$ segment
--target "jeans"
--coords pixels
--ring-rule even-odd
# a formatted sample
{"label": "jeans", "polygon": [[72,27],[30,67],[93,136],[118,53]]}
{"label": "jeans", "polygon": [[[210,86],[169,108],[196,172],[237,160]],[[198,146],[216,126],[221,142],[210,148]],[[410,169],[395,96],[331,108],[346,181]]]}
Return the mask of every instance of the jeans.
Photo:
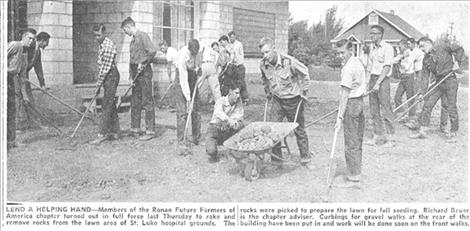
{"label": "jeans", "polygon": [[207,134],[205,146],[206,146],[206,153],[211,157],[217,157],[217,145],[222,145],[224,141],[225,141],[239,131],[231,128],[227,130],[223,130],[220,128],[222,127],[215,124],[209,124],[209,126],[207,130]]}
{"label": "jeans", "polygon": [[[450,132],[457,132],[459,127],[457,106],[457,102],[458,82],[454,74],[443,82],[430,93],[425,99],[423,109],[421,113],[419,118],[419,122],[421,126],[430,126],[430,121],[431,113],[433,108],[440,98],[443,105],[444,112],[448,114],[450,120],[451,126]],[[441,124],[443,119],[441,112]],[[436,83],[440,81],[438,77]],[[444,116],[445,120],[448,119]],[[444,96],[444,102],[442,102]]]}
{"label": "jeans", "polygon": [[[369,95],[370,112],[372,117],[374,130],[374,134],[380,136],[384,136],[383,120],[387,128],[387,132],[390,134],[394,134],[395,132],[393,124],[394,117],[392,112],[390,98],[390,81],[389,77],[385,77],[381,84],[378,92],[374,92]],[[370,81],[370,85],[374,86],[379,76],[377,75],[371,75]]]}
{"label": "jeans", "polygon": [[238,87],[240,88],[240,95],[243,101],[247,100],[248,98],[248,94],[247,87],[245,79],[245,74],[246,70],[244,65],[242,64],[235,66],[235,69],[234,69],[236,77]]}
{"label": "jeans", "polygon": [[355,176],[361,174],[362,158],[362,146],[364,133],[365,123],[365,119],[363,110],[364,106],[363,98],[362,97],[358,98],[350,98],[347,103],[343,121],[344,134],[345,154],[346,165],[350,175]]}
{"label": "jeans", "polygon": [[16,100],[15,79],[18,76],[8,73],[7,76],[7,142],[10,143],[15,142],[16,138],[16,120],[15,122],[16,114],[16,107],[17,105]]}
{"label": "jeans", "polygon": [[[271,115],[270,121],[277,122],[282,122],[285,116],[289,122],[297,122],[299,125],[294,131],[297,140],[297,144],[299,149],[301,158],[309,158],[309,149],[308,138],[307,134],[305,130],[304,109],[304,104],[303,99],[299,96],[293,98],[287,99],[281,99],[275,96],[274,95],[272,102],[273,102],[270,115]],[[274,154],[280,157],[282,153],[280,147],[280,143],[273,148]],[[298,113],[297,121],[294,121],[298,105],[302,100]]]}
{"label": "jeans", "polygon": [[102,122],[100,130],[100,133],[104,135],[115,134],[119,133],[120,129],[118,113],[116,106],[115,97],[120,78],[119,72],[116,67],[112,67],[105,79],[103,83],[104,92],[104,96],[102,100]]}
{"label": "jeans", "polygon": [[[398,86],[396,90],[395,97],[394,96],[395,107],[397,107],[402,104],[402,95],[406,93],[407,100],[408,99],[409,99],[415,95],[414,83],[414,79],[413,74],[401,74],[401,78]],[[409,117],[411,118],[415,117],[416,113],[416,107],[413,107],[409,112]],[[409,105],[414,104],[414,99],[407,104]],[[399,112],[404,111],[404,106],[397,111]]]}
{"label": "jeans", "polygon": [[[131,129],[140,129],[141,125],[141,114],[142,110],[145,110],[145,117],[146,133],[155,133],[155,117],[154,100],[152,92],[153,91],[152,74],[152,67],[149,65],[147,65],[143,72],[140,74],[139,78],[135,81],[135,85],[132,90],[131,103]],[[134,79],[137,72],[137,64],[130,64],[130,76]]]}
{"label": "jeans", "polygon": [[[184,133],[186,122],[188,118],[188,110],[186,98],[184,97],[180,83],[178,71],[176,73],[176,79],[174,87],[175,89],[175,102],[177,118],[177,137],[179,142],[182,142],[184,139]],[[194,99],[194,103],[192,112],[191,116],[192,128],[192,133],[193,139],[199,139],[200,135],[201,121],[201,117],[199,113],[199,98],[197,93]],[[196,72],[187,69],[188,73],[188,79],[190,91],[192,96],[196,86],[197,78]]]}

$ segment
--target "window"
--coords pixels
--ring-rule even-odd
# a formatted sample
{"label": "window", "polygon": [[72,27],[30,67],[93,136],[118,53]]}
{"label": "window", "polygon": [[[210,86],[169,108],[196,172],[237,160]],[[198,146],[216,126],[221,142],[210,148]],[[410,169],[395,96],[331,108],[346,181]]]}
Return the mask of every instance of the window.
{"label": "window", "polygon": [[378,15],[374,13],[372,13],[370,14],[368,20],[369,18],[369,25],[377,25],[378,23]]}
{"label": "window", "polygon": [[168,45],[178,49],[186,45],[188,40],[194,38],[194,5],[193,1],[184,0],[172,1],[167,0],[165,1],[158,1],[154,2],[154,40],[157,42],[163,39],[163,40],[167,41]]}
{"label": "window", "polygon": [[238,39],[243,43],[245,56],[248,57],[261,57],[261,53],[257,45],[260,39],[266,36],[275,39],[275,15],[271,13],[250,10],[235,8],[233,10],[233,29],[236,34]]}

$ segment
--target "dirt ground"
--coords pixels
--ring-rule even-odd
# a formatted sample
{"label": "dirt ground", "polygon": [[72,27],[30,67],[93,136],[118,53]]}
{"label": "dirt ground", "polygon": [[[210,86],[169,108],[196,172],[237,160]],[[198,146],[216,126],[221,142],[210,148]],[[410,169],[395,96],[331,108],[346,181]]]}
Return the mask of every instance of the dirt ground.
{"label": "dirt ground", "polygon": [[[261,179],[249,182],[240,176],[238,164],[230,157],[217,164],[208,164],[204,145],[193,147],[194,155],[183,157],[176,152],[176,133],[175,129],[176,115],[168,110],[157,112],[158,138],[145,142],[129,137],[95,146],[86,144],[97,135],[98,128],[87,120],[79,131],[77,137],[79,143],[76,150],[59,150],[60,147],[67,147],[67,138],[56,136],[53,130],[32,131],[19,135],[19,140],[28,145],[8,151],[8,201],[77,201],[96,202],[100,201],[153,202],[322,202],[327,191],[326,177],[333,132],[334,116],[308,128],[310,150],[315,154],[313,159],[316,169],[309,170],[299,165],[295,137],[289,137],[288,142],[293,150],[293,159],[280,169],[274,166],[267,166]],[[331,188],[330,201],[337,202],[467,202],[468,150],[468,88],[459,88],[459,105],[460,127],[457,144],[447,144],[438,129],[439,103],[433,112],[432,123],[435,130],[427,140],[411,140],[406,137],[411,133],[406,127],[397,124],[397,147],[387,149],[364,146],[363,155],[363,176],[361,189],[345,189]],[[264,98],[259,84],[250,84],[249,92],[261,92],[253,95],[254,102],[245,109],[247,121],[262,120]],[[308,122],[336,108],[337,102],[320,98],[312,98],[305,113]],[[336,151],[337,175],[345,171],[343,148],[343,138],[341,134]],[[61,128],[70,134],[79,118],[71,114]],[[129,129],[130,113],[120,113],[121,129]],[[207,107],[202,114],[204,133],[211,114]],[[370,127],[365,134],[370,136]]]}

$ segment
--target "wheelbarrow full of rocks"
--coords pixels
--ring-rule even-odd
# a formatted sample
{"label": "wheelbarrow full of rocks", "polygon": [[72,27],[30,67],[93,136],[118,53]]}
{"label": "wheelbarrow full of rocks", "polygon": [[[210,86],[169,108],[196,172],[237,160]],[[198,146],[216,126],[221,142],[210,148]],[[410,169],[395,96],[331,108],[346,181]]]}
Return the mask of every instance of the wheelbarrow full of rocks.
{"label": "wheelbarrow full of rocks", "polygon": [[[242,176],[248,181],[252,181],[258,179],[262,170],[269,164],[275,165],[275,162],[271,161],[272,157],[284,161],[288,161],[291,157],[291,153],[287,141],[287,137],[298,125],[298,123],[292,122],[253,122],[244,127],[244,128],[224,142],[224,147],[230,150],[230,154],[240,163],[240,171]],[[282,158],[272,153],[272,148],[279,144],[285,158]]]}

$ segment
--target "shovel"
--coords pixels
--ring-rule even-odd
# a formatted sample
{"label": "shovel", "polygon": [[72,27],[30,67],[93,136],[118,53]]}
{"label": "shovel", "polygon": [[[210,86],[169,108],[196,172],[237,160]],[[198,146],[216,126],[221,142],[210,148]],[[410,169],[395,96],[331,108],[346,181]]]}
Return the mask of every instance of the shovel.
{"label": "shovel", "polygon": [[203,81],[206,78],[202,78],[198,79],[195,85],[195,86],[191,100],[185,126],[184,131],[183,138],[183,142],[185,145],[185,147],[183,151],[182,149],[180,154],[184,156],[189,155],[191,154],[192,146],[192,144],[187,142],[187,133],[191,119],[191,117],[193,109],[195,97],[196,97],[197,89],[202,85]]}

